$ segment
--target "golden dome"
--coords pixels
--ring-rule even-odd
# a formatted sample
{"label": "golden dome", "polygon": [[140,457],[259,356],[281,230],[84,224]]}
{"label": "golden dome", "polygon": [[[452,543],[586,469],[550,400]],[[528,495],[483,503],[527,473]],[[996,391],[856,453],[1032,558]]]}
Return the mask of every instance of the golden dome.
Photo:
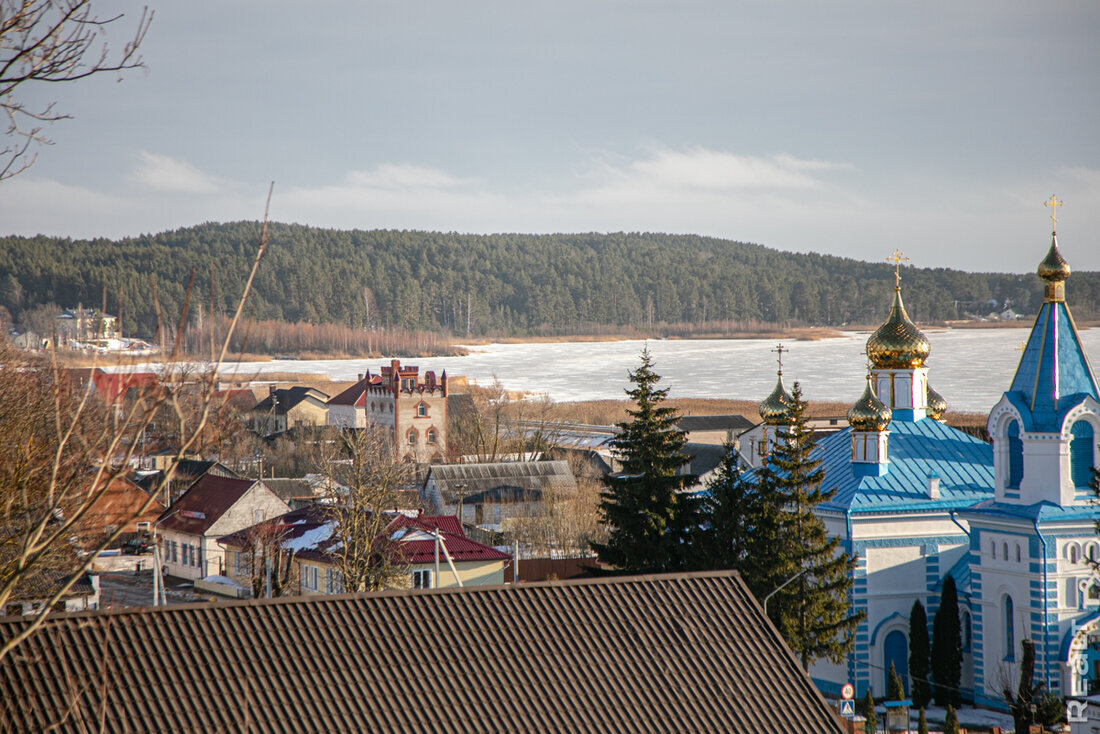
{"label": "golden dome", "polygon": [[788,423],[792,419],[793,397],[785,389],[782,378],[781,370],[778,374],[776,386],[772,392],[759,406],[759,412],[764,422],[770,425],[780,425]]}
{"label": "golden dome", "polygon": [[891,409],[878,399],[873,389],[870,376],[868,376],[866,385],[863,394],[848,411],[846,417],[853,430],[865,432],[879,432],[885,430],[892,417]]}
{"label": "golden dome", "polygon": [[945,399],[929,385],[926,386],[927,403],[926,412],[928,416],[938,421],[947,409],[947,404]]}
{"label": "golden dome", "polygon": [[900,287],[896,287],[894,300],[887,321],[876,330],[868,340],[866,346],[867,353],[875,368],[898,369],[923,367],[930,352],[930,343],[923,333],[914,325],[907,315],[901,298]]}
{"label": "golden dome", "polygon": [[1039,265],[1037,271],[1040,278],[1046,281],[1053,282],[1061,282],[1066,280],[1071,273],[1071,269],[1068,263],[1058,250],[1056,238],[1052,238],[1052,243],[1047,255]]}

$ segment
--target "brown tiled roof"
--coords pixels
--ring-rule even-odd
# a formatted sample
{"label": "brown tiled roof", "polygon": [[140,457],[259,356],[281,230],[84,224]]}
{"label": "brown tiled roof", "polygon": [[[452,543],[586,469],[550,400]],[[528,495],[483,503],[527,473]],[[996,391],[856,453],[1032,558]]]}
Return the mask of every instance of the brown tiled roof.
{"label": "brown tiled roof", "polygon": [[[0,718],[13,731],[40,731],[55,723],[64,732],[104,727],[108,730],[209,731],[306,731],[495,732],[602,731],[643,732],[841,732],[837,720],[742,584],[732,571],[443,590],[297,598],[55,615],[0,664]],[[0,621],[0,640],[17,632],[27,621],[11,617]]]}
{"label": "brown tiled roof", "polygon": [[210,474],[205,474],[198,480],[161,516],[166,518],[159,523],[159,528],[194,535],[202,535],[254,485],[257,480],[223,477]]}

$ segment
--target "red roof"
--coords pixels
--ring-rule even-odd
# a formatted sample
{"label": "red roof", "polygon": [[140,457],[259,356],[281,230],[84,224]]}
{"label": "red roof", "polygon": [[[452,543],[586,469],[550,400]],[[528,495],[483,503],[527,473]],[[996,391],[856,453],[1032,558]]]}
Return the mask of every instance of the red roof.
{"label": "red roof", "polygon": [[365,380],[360,380],[328,401],[328,405],[354,406],[360,403],[365,391]]}
{"label": "red roof", "polygon": [[[415,565],[434,562],[436,540],[426,534],[439,530],[443,544],[454,562],[508,560],[510,555],[467,538],[457,517],[448,515],[411,517],[398,513],[384,531],[396,540],[406,563]],[[333,522],[320,507],[315,505],[293,511],[270,521],[278,526],[278,534],[284,546],[292,547],[300,559],[326,561],[328,548],[334,541],[331,532],[320,531],[322,527]],[[251,529],[247,528],[220,539],[221,543],[230,547],[243,547]],[[414,536],[405,540],[396,534],[403,529],[407,529],[405,534]],[[303,546],[302,539],[307,537],[317,542]],[[441,562],[446,559],[441,553]]]}
{"label": "red roof", "polygon": [[157,374],[150,372],[126,372],[109,373],[97,368],[92,372],[92,378],[96,391],[104,402],[108,404],[114,404],[121,401],[130,389],[140,392],[155,389],[157,382]]}
{"label": "red roof", "polygon": [[258,481],[251,479],[237,479],[205,474],[190,487],[162,516],[159,527],[177,532],[194,535],[202,535]]}

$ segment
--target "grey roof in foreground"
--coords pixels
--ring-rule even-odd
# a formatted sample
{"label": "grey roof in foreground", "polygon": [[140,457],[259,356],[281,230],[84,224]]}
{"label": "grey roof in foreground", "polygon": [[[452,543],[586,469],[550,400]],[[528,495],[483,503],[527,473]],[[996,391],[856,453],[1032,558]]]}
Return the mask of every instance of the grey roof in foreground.
{"label": "grey roof in foreground", "polygon": [[[56,615],[0,663],[0,719],[12,731],[100,729],[115,731],[436,731],[440,732],[631,731],[841,732],[838,721],[734,572],[711,572],[427,591],[403,591]],[[0,619],[0,638],[8,638],[28,623],[22,618]]]}

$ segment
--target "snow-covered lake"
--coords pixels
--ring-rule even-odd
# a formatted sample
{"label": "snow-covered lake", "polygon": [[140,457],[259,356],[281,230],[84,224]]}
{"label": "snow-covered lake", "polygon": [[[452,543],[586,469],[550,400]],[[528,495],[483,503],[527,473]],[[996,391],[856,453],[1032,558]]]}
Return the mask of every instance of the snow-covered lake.
{"label": "snow-covered lake", "polygon": [[[623,398],[628,371],[636,367],[645,341],[634,341],[498,344],[471,346],[469,356],[405,359],[401,362],[419,365],[422,370],[446,371],[485,384],[496,378],[509,390],[545,394],[555,401]],[[775,340],[739,339],[735,340],[651,340],[647,343],[663,386],[670,388],[671,397],[720,397],[762,401],[775,382]],[[932,346],[929,383],[945,397],[952,409],[986,413],[1009,385],[1020,358],[1020,344],[1029,336],[1028,328],[926,330]],[[862,391],[865,368],[864,346],[867,333],[852,333],[826,340],[785,342],[784,371],[788,386],[798,379],[808,400],[855,400]],[[324,374],[335,380],[352,380],[369,369],[376,372],[389,358],[366,360],[282,360],[227,365],[224,371],[261,379],[266,372]],[[1082,342],[1090,356],[1100,355],[1100,328],[1081,331]]]}

